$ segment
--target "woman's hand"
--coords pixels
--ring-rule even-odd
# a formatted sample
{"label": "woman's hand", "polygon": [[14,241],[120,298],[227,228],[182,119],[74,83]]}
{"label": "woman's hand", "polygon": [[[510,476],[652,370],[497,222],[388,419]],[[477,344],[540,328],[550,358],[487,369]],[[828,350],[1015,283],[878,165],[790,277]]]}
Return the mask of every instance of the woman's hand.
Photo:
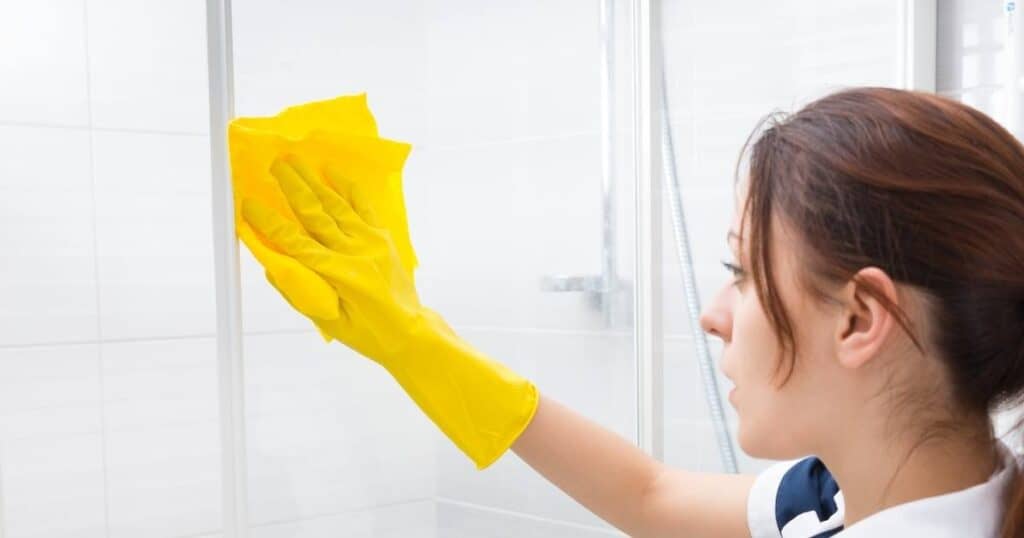
{"label": "woman's hand", "polygon": [[291,299],[306,294],[308,289],[295,289],[308,283],[310,279],[296,279],[289,283],[277,281],[268,271],[267,278],[294,307],[312,319],[324,336],[336,339],[367,357],[384,363],[407,347],[409,338],[424,315],[411,274],[403,268],[389,232],[378,224],[372,201],[363,196],[360,188],[331,169],[313,170],[298,157],[290,156],[273,161],[271,170],[301,227],[256,198],[242,198],[241,209],[243,218],[274,250],[292,258],[313,272],[334,291],[338,307],[336,316],[303,310],[301,301]]}
{"label": "woman's hand", "polygon": [[240,211],[245,222],[259,237],[247,238],[258,260],[271,260],[275,267],[288,266],[284,281],[268,271],[268,279],[296,308],[311,318],[325,337],[334,338],[385,367],[429,418],[482,470],[503,454],[528,424],[538,405],[537,387],[502,364],[486,356],[458,337],[439,315],[419,303],[411,270],[404,269],[389,232],[378,225],[372,201],[361,194],[360,186],[333,175],[332,169],[314,170],[295,157],[274,160],[271,170],[299,224],[256,198],[242,198]]}

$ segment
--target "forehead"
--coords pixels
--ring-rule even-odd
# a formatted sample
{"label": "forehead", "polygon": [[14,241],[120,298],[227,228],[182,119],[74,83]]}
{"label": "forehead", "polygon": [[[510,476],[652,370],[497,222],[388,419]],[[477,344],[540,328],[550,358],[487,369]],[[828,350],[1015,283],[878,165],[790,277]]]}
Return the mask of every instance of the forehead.
{"label": "forehead", "polygon": [[742,190],[738,189],[734,196],[734,206],[732,214],[732,218],[729,229],[726,235],[727,242],[738,249],[742,243],[740,235],[741,231],[741,226],[742,214],[745,201],[745,194]]}

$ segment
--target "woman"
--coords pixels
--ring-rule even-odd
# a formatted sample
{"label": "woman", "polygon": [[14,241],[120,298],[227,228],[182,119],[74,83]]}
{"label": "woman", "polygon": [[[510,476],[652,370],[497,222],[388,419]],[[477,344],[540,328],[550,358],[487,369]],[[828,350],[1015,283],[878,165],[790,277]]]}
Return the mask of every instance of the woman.
{"label": "woman", "polygon": [[[312,318],[323,335],[338,339],[384,366],[449,438],[483,469],[509,448],[541,474],[599,516],[632,536],[999,536],[1024,537],[1024,485],[1015,456],[994,436],[989,414],[1000,406],[1020,403],[1024,389],[1024,147],[994,121],[970,107],[933,95],[881,88],[859,88],[827,95],[788,117],[770,116],[749,142],[749,170],[739,188],[736,215],[728,238],[736,260],[724,264],[735,276],[704,309],[702,330],[723,340],[722,372],[736,384],[729,398],[739,417],[739,445],[750,456],[786,460],[755,476],[698,473],[665,467],[625,440],[538,393],[534,385],[466,344],[432,311],[419,304],[410,274],[400,269],[386,229],[374,220],[372,200],[352,198],[351,183],[307,168],[293,155],[276,175],[302,227],[296,226],[256,200],[242,200],[244,219],[277,249],[313,270],[337,291],[340,313],[336,319]],[[299,292],[278,287],[286,297]]]}

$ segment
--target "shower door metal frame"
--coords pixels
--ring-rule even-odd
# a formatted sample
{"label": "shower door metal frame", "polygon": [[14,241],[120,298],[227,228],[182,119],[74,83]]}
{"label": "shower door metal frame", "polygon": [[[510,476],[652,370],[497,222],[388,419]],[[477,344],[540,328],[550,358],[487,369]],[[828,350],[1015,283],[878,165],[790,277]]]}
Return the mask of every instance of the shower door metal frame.
{"label": "shower door metal frame", "polygon": [[661,185],[660,131],[657,117],[660,95],[656,82],[660,76],[660,51],[658,35],[661,27],[657,9],[657,0],[632,0],[633,106],[633,168],[635,187],[635,245],[634,346],[636,370],[637,408],[636,443],[642,450],[660,461],[664,461],[664,402],[663,397],[664,345],[662,296]]}
{"label": "shower door metal frame", "polygon": [[216,295],[220,427],[222,472],[221,483],[223,538],[244,538],[248,536],[246,439],[244,367],[242,348],[241,291],[239,250],[234,221],[234,204],[227,144],[227,125],[234,116],[234,83],[231,0],[207,0],[207,45],[208,59],[213,230]]}

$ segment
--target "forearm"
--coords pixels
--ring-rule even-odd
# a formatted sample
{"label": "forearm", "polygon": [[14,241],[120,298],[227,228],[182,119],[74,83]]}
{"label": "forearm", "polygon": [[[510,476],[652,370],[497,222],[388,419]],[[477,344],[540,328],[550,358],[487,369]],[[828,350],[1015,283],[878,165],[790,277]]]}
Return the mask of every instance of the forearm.
{"label": "forearm", "polygon": [[651,519],[644,514],[645,496],[662,469],[662,464],[619,435],[597,424],[542,394],[538,408],[532,421],[512,446],[513,451],[534,469],[589,510],[616,527],[632,535],[642,536]]}

